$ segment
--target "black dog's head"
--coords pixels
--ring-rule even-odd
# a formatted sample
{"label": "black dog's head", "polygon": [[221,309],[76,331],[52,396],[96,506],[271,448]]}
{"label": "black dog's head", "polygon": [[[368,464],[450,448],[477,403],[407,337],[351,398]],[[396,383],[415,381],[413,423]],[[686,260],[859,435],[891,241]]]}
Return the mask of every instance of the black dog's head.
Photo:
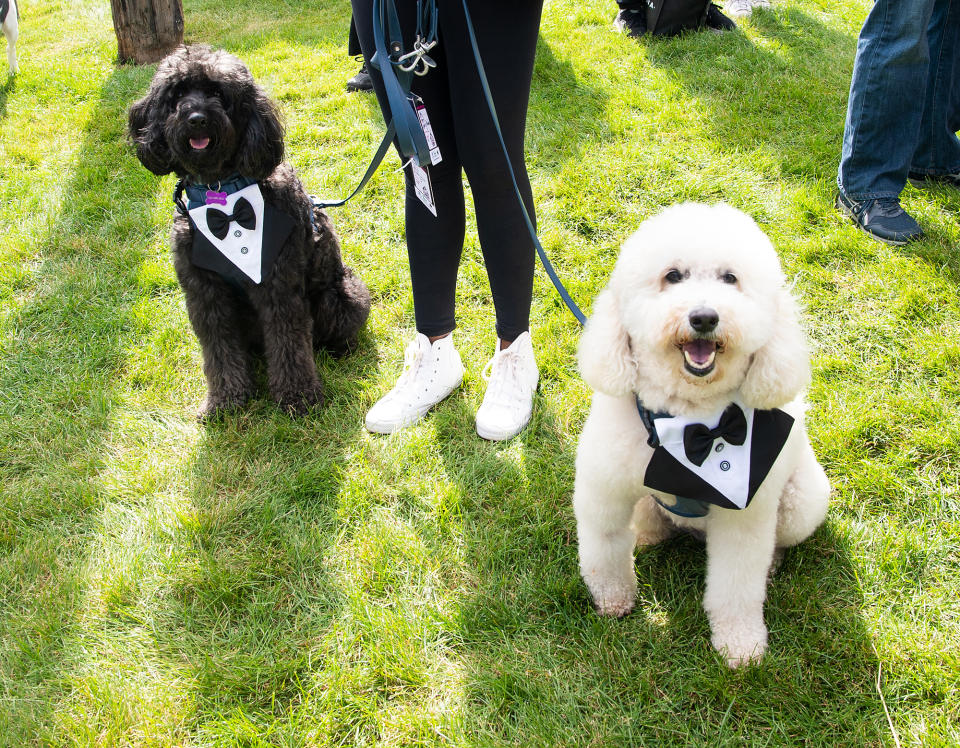
{"label": "black dog's head", "polygon": [[267,177],[283,159],[283,129],[275,106],[238,57],[200,45],[180,47],[161,62],[146,95],[131,106],[129,113],[129,136],[143,165],[155,174],[162,175],[172,171],[200,183],[210,183],[237,174],[258,180]]}

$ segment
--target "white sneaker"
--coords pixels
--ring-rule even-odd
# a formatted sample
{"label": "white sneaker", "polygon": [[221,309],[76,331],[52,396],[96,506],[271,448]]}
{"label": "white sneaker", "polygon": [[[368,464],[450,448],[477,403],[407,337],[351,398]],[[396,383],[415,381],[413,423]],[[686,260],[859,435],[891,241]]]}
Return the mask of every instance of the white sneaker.
{"label": "white sneaker", "polygon": [[451,334],[432,343],[425,335],[419,333],[406,348],[404,370],[393,388],[368,411],[365,420],[366,428],[371,432],[388,434],[416,423],[435,405],[447,397],[461,384],[464,372],[460,356],[454,347]]}
{"label": "white sneaker", "polygon": [[489,383],[482,403],[476,414],[476,428],[478,435],[485,439],[498,441],[512,438],[526,426],[531,417],[533,396],[536,391],[539,375],[529,332],[524,332],[505,349],[497,351],[484,370],[483,376]]}
{"label": "white sneaker", "polygon": [[735,17],[744,17],[752,14],[752,5],[750,0],[726,0],[723,6],[723,10],[728,16]]}
{"label": "white sneaker", "polygon": [[724,3],[724,12],[728,15],[734,17],[745,17],[751,15],[753,8],[760,7],[770,7],[770,0],[726,0]]}

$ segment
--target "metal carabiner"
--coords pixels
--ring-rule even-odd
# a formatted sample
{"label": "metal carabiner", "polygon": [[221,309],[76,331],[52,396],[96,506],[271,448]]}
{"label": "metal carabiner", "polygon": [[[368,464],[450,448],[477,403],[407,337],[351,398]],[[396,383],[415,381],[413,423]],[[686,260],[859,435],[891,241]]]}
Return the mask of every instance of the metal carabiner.
{"label": "metal carabiner", "polygon": [[436,63],[432,58],[425,54],[420,57],[419,62],[420,68],[413,70],[414,74],[421,77],[427,74],[430,68],[436,68]]}
{"label": "metal carabiner", "polygon": [[[414,43],[414,49],[410,52],[398,58],[395,63],[400,70],[419,76],[424,77],[431,67],[436,67],[436,62],[426,53],[436,46],[436,41],[424,43],[422,37],[418,36]],[[402,64],[406,61],[412,59],[412,63]]]}

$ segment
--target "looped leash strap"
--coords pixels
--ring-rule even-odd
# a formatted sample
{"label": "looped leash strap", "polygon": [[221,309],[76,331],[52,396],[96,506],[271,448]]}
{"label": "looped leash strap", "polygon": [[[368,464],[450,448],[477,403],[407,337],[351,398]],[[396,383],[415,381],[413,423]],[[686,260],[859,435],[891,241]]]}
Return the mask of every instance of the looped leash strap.
{"label": "looped leash strap", "polygon": [[481,59],[473,26],[467,6],[467,0],[462,0],[467,29],[483,92],[506,160],[507,166],[521,210],[538,255],[548,276],[567,307],[582,325],[586,323],[586,317],[567,291],[556,272],[537,237],[533,224],[521,195],[516,177],[502,133],[483,64]]}
{"label": "looped leash strap", "polygon": [[393,121],[391,121],[387,127],[387,131],[371,162],[357,187],[345,198],[338,200],[321,200],[311,196],[315,206],[320,208],[335,207],[339,207],[343,205],[351,199],[363,189],[369,180],[377,170],[392,143],[395,135],[395,131]]}
{"label": "looped leash strap", "polygon": [[[435,0],[418,0],[418,15],[417,36],[412,53],[405,53],[399,18],[393,0],[373,0],[373,32],[376,51],[369,64],[380,71],[386,91],[391,116],[385,135],[360,183],[348,197],[338,200],[322,200],[313,197],[314,205],[321,208],[342,206],[363,189],[378,168],[395,137],[403,161],[413,158],[419,165],[431,164],[430,150],[419,118],[409,98],[410,85],[414,74],[422,75],[436,64],[424,53],[436,45],[437,31],[437,12]],[[416,57],[413,63],[406,62],[412,55]],[[389,32],[389,41],[385,34],[384,25]]]}
{"label": "looped leash strap", "polygon": [[[403,55],[404,47],[398,14],[393,0],[373,0],[373,31],[376,53],[370,62],[373,66],[379,68],[386,92],[400,152],[404,160],[414,158],[418,165],[425,166],[431,163],[430,150],[418,116],[410,102],[409,95],[413,72],[402,69],[400,59]],[[389,32],[389,43],[384,32],[384,21]],[[418,7],[423,14],[422,0],[418,0]],[[427,0],[431,5],[435,0]]]}

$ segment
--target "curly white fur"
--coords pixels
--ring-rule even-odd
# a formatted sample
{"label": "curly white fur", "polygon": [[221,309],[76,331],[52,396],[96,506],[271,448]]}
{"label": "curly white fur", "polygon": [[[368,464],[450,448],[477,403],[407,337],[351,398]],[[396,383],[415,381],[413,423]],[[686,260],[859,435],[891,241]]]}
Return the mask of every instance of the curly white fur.
{"label": "curly white fur", "polygon": [[[679,527],[705,533],[708,558],[704,605],[710,621],[713,644],[732,668],[762,656],[768,642],[763,616],[767,577],[776,549],[800,543],[822,523],[831,487],[805,435],[802,391],[809,379],[809,358],[797,305],[788,289],[774,248],[753,220],[731,206],[688,203],[672,207],[643,223],[624,245],[608,285],[597,298],[579,345],[581,375],[594,391],[591,410],[578,445],[574,499],[581,572],[601,614],[621,616],[632,610],[636,594],[633,547],[658,543]],[[658,507],[642,480],[652,451],[634,401],[637,394],[648,409],[689,417],[707,416],[738,397],[745,405],[760,409],[780,408],[797,419],[786,445],[747,509],[712,508],[704,519],[683,519]],[[712,370],[692,371],[685,365],[683,345],[706,336],[716,348]],[[692,311],[705,308],[716,312],[717,326],[705,336],[692,328]]]}

